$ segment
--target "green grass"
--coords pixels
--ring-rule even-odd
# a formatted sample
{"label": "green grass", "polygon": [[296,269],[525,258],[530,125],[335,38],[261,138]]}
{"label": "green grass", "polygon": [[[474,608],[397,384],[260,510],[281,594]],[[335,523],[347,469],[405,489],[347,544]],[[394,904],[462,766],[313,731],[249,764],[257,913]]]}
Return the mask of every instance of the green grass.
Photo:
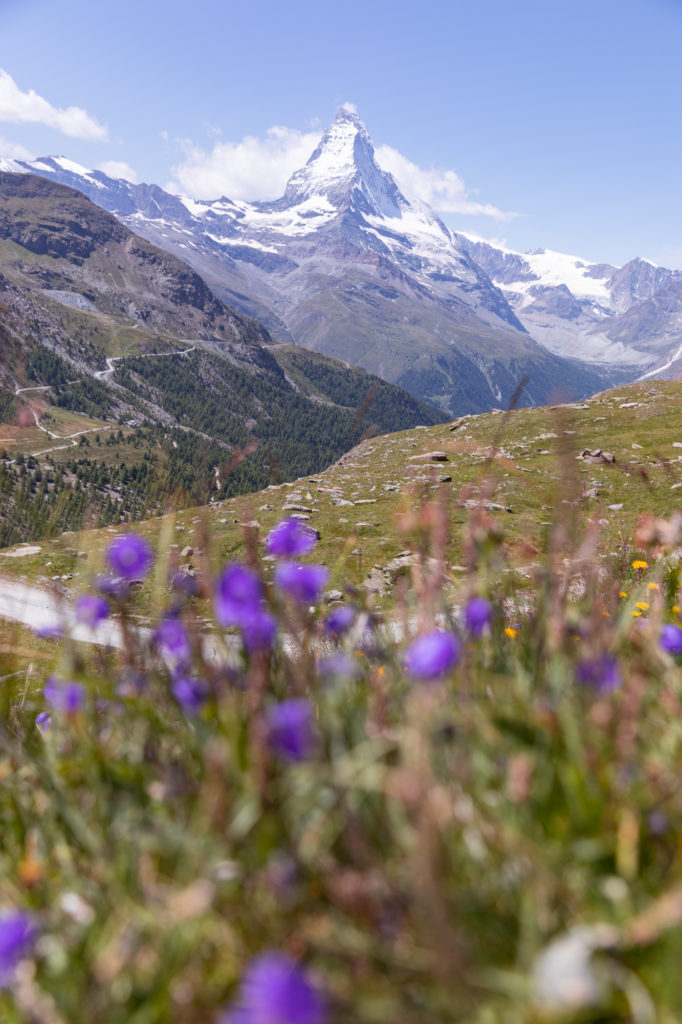
{"label": "green grass", "polygon": [[[300,494],[299,504],[312,509],[308,522],[321,533],[320,556],[332,569],[332,587],[344,582],[360,585],[374,565],[384,566],[405,548],[405,541],[395,527],[399,514],[417,508],[423,497],[439,491],[447,501],[453,535],[447,551],[447,570],[454,587],[458,585],[463,554],[459,529],[468,519],[469,511],[462,503],[476,498],[475,488],[482,475],[496,482],[489,499],[512,510],[489,513],[504,530],[509,563],[524,569],[532,566],[560,507],[572,507],[599,530],[604,558],[630,543],[637,520],[644,511],[666,516],[679,506],[682,494],[682,450],[674,447],[675,440],[682,444],[681,383],[658,381],[613,389],[589,400],[587,408],[527,408],[505,415],[486,414],[465,419],[455,432],[446,424],[368,439],[324,473],[199,509],[180,511],[159,521],[150,520],[142,529],[153,542],[162,528],[177,534],[180,545],[196,544],[195,530],[209,532],[212,556],[217,561],[243,554],[243,522],[257,520],[263,533],[278,523],[290,494]],[[42,575],[42,555],[13,564],[8,571],[34,580]],[[616,464],[592,464],[574,457],[584,449],[599,448],[615,454]],[[445,451],[450,461],[411,469],[410,456],[434,450]],[[84,533],[68,545],[98,550],[106,533]],[[93,567],[73,563],[74,587],[84,586]],[[345,501],[372,500],[372,504],[334,505],[328,490],[335,488]],[[440,475],[452,475],[451,483],[437,484]],[[637,401],[636,407],[621,409],[621,405]],[[587,496],[597,487],[597,497]],[[60,548],[59,538],[50,547]]]}
{"label": "green grass", "polygon": [[[212,1024],[235,998],[252,958],[273,949],[304,965],[307,978],[324,992],[328,1024],[673,1024],[682,1014],[677,972],[682,919],[681,666],[658,646],[662,623],[680,623],[680,565],[673,533],[633,545],[632,535],[592,531],[590,519],[607,518],[589,502],[566,505],[585,470],[572,449],[563,460],[541,454],[553,412],[532,410],[468,420],[452,433],[444,426],[369,440],[318,478],[139,525],[158,553],[149,577],[120,610],[128,626],[158,622],[170,607],[194,642],[187,674],[207,681],[209,699],[196,715],[173,699],[174,674],[145,639],[131,631],[122,653],[71,642],[37,640],[28,629],[5,624],[0,631],[2,747],[0,751],[0,906],[30,911],[42,936],[0,994],[0,1011],[9,1024],[68,1024],[81,1018],[111,1024]],[[461,640],[461,660],[439,681],[417,681],[405,672],[407,639],[396,639],[374,618],[338,642],[321,639],[326,606],[294,607],[270,584],[272,568],[247,521],[257,516],[262,534],[277,521],[291,491],[308,503],[323,539],[308,559],[327,563],[340,590],[407,547],[421,568],[408,587],[383,598],[412,634],[446,628]],[[679,385],[657,384],[599,396],[552,432],[613,451],[618,461],[602,470],[604,488],[622,486],[626,450],[634,451],[652,479],[650,485],[631,468],[627,524],[668,493],[667,516],[674,512],[671,469]],[[211,601],[172,596],[166,581],[184,545],[206,595],[225,559],[246,559],[262,573],[268,607],[296,643],[251,656],[235,641],[213,661],[199,642],[212,627]],[[115,530],[63,536],[15,571],[76,574],[69,585],[85,590]],[[309,702],[315,740],[299,762],[281,757],[269,731],[271,709],[292,696]],[[559,1005],[570,966],[545,956],[552,943],[569,939],[587,952],[576,964],[583,982],[601,990],[598,999]],[[47,706],[43,687],[50,672],[84,686],[84,705],[74,714],[52,709],[52,727],[40,733],[34,717]],[[409,485],[409,456],[436,449],[449,451],[453,483]],[[493,621],[482,638],[470,636],[452,611],[453,587],[462,603],[475,593],[490,601]],[[498,480],[513,514],[456,504]],[[612,691],[580,682],[581,672],[607,654],[619,674]],[[354,673],[325,677],[321,655],[344,652]],[[338,485],[350,501],[374,492],[376,505],[331,506],[326,488]],[[551,531],[537,501],[553,504]],[[516,464],[535,469],[531,488]],[[649,403],[623,411],[624,400]],[[546,977],[544,1002],[536,978]]]}

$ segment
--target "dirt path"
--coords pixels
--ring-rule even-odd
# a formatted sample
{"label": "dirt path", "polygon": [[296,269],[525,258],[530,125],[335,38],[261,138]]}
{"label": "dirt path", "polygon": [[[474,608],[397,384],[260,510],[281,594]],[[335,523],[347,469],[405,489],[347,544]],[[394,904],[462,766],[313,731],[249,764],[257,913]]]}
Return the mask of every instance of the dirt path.
{"label": "dirt path", "polygon": [[[42,456],[51,452],[60,450],[79,445],[75,439],[87,433],[104,431],[113,429],[113,427],[104,425],[75,432],[69,435],[60,435],[55,433],[41,423],[39,416],[35,409],[31,408],[36,427],[45,432],[50,438],[65,441],[70,441],[70,444],[55,446],[36,452],[31,453],[32,457]],[[177,351],[154,353],[144,353],[133,356],[106,357],[107,366],[105,370],[97,371],[92,375],[96,378],[102,380],[108,380],[115,371],[114,363],[126,358],[146,358],[168,356],[179,356],[188,354],[196,349],[196,344],[186,349]],[[15,395],[30,391],[50,391],[51,385],[45,386],[34,386],[15,389]],[[68,382],[69,384],[78,383],[78,380]]]}

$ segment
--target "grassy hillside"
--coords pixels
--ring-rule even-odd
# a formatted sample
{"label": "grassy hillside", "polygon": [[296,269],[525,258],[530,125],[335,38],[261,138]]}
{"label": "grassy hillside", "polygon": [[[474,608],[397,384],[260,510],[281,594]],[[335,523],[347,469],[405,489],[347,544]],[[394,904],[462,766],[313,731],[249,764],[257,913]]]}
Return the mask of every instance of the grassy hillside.
{"label": "grassy hillside", "polygon": [[[149,539],[176,530],[183,543],[192,543],[194,528],[208,529],[212,556],[217,561],[242,551],[244,522],[256,520],[264,531],[276,524],[288,504],[297,506],[321,535],[320,555],[333,569],[333,584],[364,584],[375,565],[382,569],[406,548],[404,539],[395,528],[397,515],[417,507],[424,494],[440,493],[447,502],[453,534],[446,555],[453,586],[464,558],[461,529],[478,497],[490,505],[490,517],[503,528],[509,564],[529,569],[557,516],[568,510],[600,531],[604,550],[627,559],[626,544],[642,511],[666,516],[679,507],[682,489],[682,450],[681,383],[656,381],[609,390],[576,407],[524,408],[509,414],[485,414],[449,423],[367,439],[324,472],[292,483],[272,485],[262,492],[212,502],[206,510],[190,509],[142,526]],[[102,543],[95,532],[64,539],[55,538],[35,557],[7,560],[8,571],[22,573],[32,580],[45,575],[42,566],[45,557],[55,558],[64,547],[99,550]],[[88,561],[59,556],[61,566],[83,584],[95,567]],[[614,463],[577,457],[584,450],[601,450],[614,455]],[[419,458],[433,451],[442,452],[448,461],[436,463]],[[392,587],[385,584],[380,603],[390,600]],[[478,493],[485,477],[485,494]]]}
{"label": "grassy hillside", "polygon": [[[323,474],[139,524],[132,537],[111,527],[0,553],[13,574],[86,596],[76,612],[85,637],[96,616],[118,633],[120,650],[82,643],[62,613],[51,624],[61,636],[39,638],[22,626],[0,628],[2,753],[0,880],[4,970],[0,1014],[9,1024],[65,1024],[85,1018],[113,1024],[195,1024],[271,1020],[300,1024],[304,1006],[312,1024],[676,1024],[682,1014],[678,969],[682,918],[682,794],[679,784],[682,694],[680,384],[657,382],[604,393],[583,406],[482,416],[364,441]],[[263,538],[283,516],[304,515],[321,540],[293,525]]]}

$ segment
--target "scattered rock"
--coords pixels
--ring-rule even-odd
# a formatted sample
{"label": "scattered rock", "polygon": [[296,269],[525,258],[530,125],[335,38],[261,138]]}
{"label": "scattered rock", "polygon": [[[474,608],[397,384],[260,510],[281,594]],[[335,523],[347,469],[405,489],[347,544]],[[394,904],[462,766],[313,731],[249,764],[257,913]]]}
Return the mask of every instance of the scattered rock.
{"label": "scattered rock", "polygon": [[407,551],[400,554],[383,566],[377,564],[372,567],[362,585],[369,593],[382,593],[394,586],[397,580],[402,576],[408,573],[414,557],[412,552]]}
{"label": "scattered rock", "polygon": [[576,458],[586,461],[591,462],[616,463],[615,456],[611,453],[598,448],[591,451],[588,449],[584,449]]}
{"label": "scattered rock", "polygon": [[[2,552],[2,557],[19,557],[37,554],[41,551],[41,547],[37,545],[29,545],[9,551]],[[57,579],[60,577],[53,577],[53,579]]]}
{"label": "scattered rock", "polygon": [[461,426],[468,420],[471,418],[469,414],[458,417],[449,426],[449,431],[453,432]]}
{"label": "scattered rock", "polygon": [[355,504],[356,505],[362,505],[367,504],[376,503],[377,499],[371,498],[373,499],[356,499]]}
{"label": "scattered rock", "polygon": [[190,558],[194,553],[193,547],[189,546],[184,547],[180,553],[180,557],[184,559]]}
{"label": "scattered rock", "polygon": [[465,500],[462,504],[462,507],[469,509],[483,508],[489,511],[503,511],[509,513],[513,513],[513,509],[510,507],[490,501],[481,501],[475,498]]}
{"label": "scattered rock", "polygon": [[312,508],[293,502],[286,502],[283,506],[283,511],[304,513],[305,514],[310,514],[314,511]]}
{"label": "scattered rock", "polygon": [[426,461],[437,462],[448,462],[449,460],[447,453],[440,451],[434,451],[415,455],[408,457],[408,462],[422,462]]}

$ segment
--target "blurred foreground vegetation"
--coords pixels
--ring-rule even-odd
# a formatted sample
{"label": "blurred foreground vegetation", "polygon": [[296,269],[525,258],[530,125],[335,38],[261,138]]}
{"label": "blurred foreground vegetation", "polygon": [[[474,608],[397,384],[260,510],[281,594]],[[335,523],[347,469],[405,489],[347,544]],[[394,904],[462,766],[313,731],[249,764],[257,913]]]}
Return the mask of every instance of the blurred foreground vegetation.
{"label": "blurred foreground vegetation", "polygon": [[[641,515],[635,534],[604,550],[601,524],[576,499],[574,454],[556,461],[552,522],[522,584],[509,569],[504,527],[489,507],[495,488],[492,460],[482,465],[456,539],[462,569],[454,581],[445,564],[453,518],[446,485],[417,483],[393,524],[400,544],[413,552],[410,570],[396,585],[389,619],[348,585],[340,602],[355,609],[351,628],[336,637],[324,625],[340,600],[298,603],[273,584],[273,562],[255,525],[245,527],[240,563],[262,577],[267,611],[278,619],[276,646],[248,652],[238,629],[213,627],[210,530],[195,568],[177,578],[177,555],[160,549],[151,576],[162,621],[179,623],[191,649],[184,676],[201,684],[195,707],[177,688],[177,665],[130,614],[141,604],[139,589],[109,598],[122,645],[117,649],[77,643],[69,636],[34,641],[20,628],[4,627],[1,649],[2,702],[0,910],[25,910],[36,925],[37,941],[4,976],[0,1018],[13,1024],[212,1022],[233,1002],[250,961],[273,949],[300,963],[324,999],[324,1018],[333,1024],[525,1024],[529,1022],[672,1023],[682,1018],[682,992],[676,972],[682,951],[682,725],[680,656],[660,646],[663,627],[680,624],[679,551],[682,516]],[[293,698],[311,703],[314,740],[301,758],[283,757],[267,730],[273,708]],[[458,663],[438,678],[418,678],[405,665],[414,638],[438,631],[458,638]],[[44,689],[49,676],[82,686],[83,702],[73,708],[51,706]],[[462,614],[475,596],[486,600],[491,614],[478,636]]]}

